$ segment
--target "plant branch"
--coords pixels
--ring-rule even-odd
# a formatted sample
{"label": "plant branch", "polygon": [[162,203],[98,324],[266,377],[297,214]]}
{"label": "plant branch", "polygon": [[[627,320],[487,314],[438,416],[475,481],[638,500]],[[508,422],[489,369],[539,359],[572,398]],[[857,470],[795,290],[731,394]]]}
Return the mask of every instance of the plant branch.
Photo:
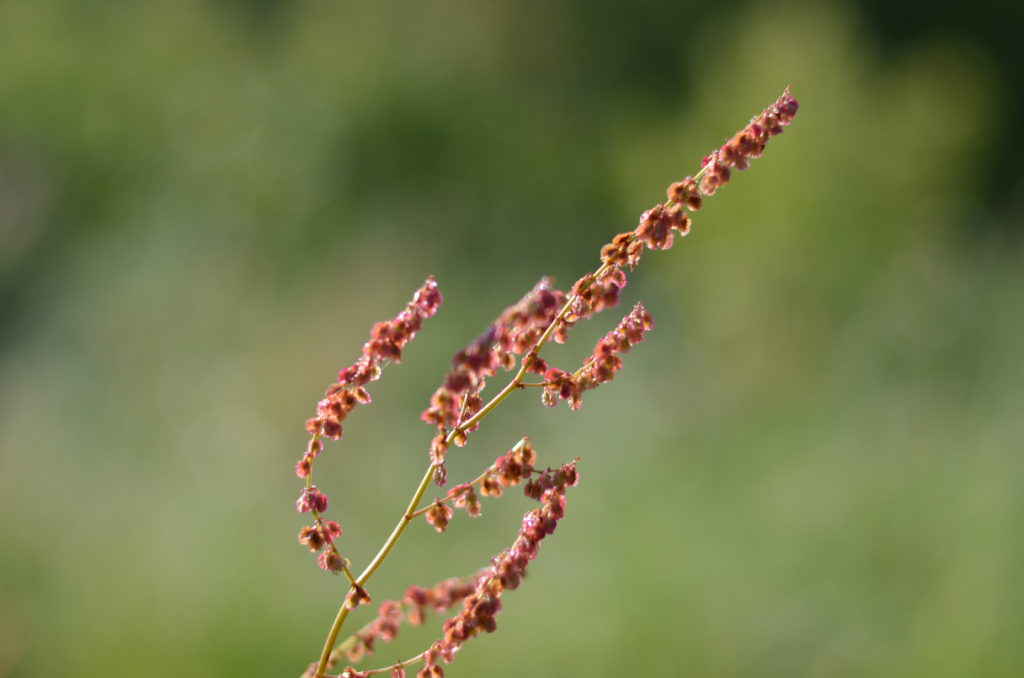
{"label": "plant branch", "polygon": [[365,675],[374,675],[391,671],[419,662],[424,658],[425,652],[421,652],[413,657],[401,662],[388,666],[361,672]]}
{"label": "plant branch", "polygon": [[[519,369],[511,381],[474,415],[454,428],[446,437],[446,442],[450,444],[457,435],[471,428],[485,417],[520,386],[533,361],[547,342],[558,325],[576,302],[578,295],[574,294],[569,296],[566,302],[535,343],[523,358]],[[357,586],[363,586],[387,557],[416,513],[420,502],[438,465],[430,464],[414,493],[405,511],[399,519],[391,534],[371,562],[350,586],[350,593]],[[346,594],[326,639],[317,668],[314,673],[314,678],[323,678],[334,645],[350,610],[347,604],[348,593]],[[594,281],[612,266],[608,263],[603,263],[588,279]]]}

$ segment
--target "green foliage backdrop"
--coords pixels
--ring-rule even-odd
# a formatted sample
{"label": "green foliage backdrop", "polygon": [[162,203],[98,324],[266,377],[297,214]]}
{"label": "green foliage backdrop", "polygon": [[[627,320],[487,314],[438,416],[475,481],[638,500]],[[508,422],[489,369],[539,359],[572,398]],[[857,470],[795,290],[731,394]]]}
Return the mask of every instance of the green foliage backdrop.
{"label": "green foliage backdrop", "polygon": [[[16,2],[0,10],[0,677],[296,675],[315,657],[343,589],[298,547],[293,465],[305,442],[301,424],[337,368],[354,359],[371,323],[394,314],[428,273],[438,276],[446,302],[329,451],[320,470],[351,559],[364,564],[395,521],[424,466],[429,432],[416,418],[456,350],[545,273],[566,284],[593,265],[598,249],[789,83],[803,106],[793,126],[698,214],[693,233],[669,253],[647,257],[626,291],[628,303],[642,297],[659,324],[613,383],[591,394],[580,413],[543,410],[530,393],[503,408],[450,463],[454,479],[476,472],[525,432],[550,463],[580,455],[582,482],[523,588],[509,595],[498,634],[469,643],[449,673],[454,676],[1018,676],[1024,674],[1024,541],[1024,425],[1024,267],[1020,170],[1004,157],[1013,78],[1005,44],[988,45],[981,21],[968,34],[929,24],[914,38],[896,38],[859,6],[842,4],[472,3]],[[477,522],[458,517],[444,538],[417,523],[370,587],[376,599],[398,596],[406,585],[474,571],[511,539],[526,502],[487,503]],[[559,355],[570,365],[619,317],[601,315]],[[378,654],[381,665],[409,655],[430,633],[413,632]]]}

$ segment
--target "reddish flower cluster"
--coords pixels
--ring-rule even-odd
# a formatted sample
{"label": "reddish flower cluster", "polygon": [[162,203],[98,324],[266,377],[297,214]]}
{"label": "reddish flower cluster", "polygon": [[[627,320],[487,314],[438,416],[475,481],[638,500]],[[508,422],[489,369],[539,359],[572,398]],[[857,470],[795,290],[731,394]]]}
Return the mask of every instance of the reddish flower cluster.
{"label": "reddish flower cluster", "polygon": [[309,512],[311,511],[322,512],[326,511],[328,504],[328,499],[314,484],[303,489],[296,503],[298,512]]}
{"label": "reddish flower cluster", "polygon": [[326,545],[331,543],[334,539],[340,537],[342,533],[341,527],[337,522],[328,520],[321,520],[312,526],[305,526],[300,530],[299,537],[299,543],[306,546],[313,552],[318,552]]}
{"label": "reddish flower cluster", "polygon": [[480,579],[488,574],[486,569],[471,576],[459,579],[454,578],[445,580],[429,588],[414,586],[408,587],[401,601],[386,600],[378,608],[378,616],[349,638],[331,653],[328,666],[332,666],[343,656],[354,664],[374,652],[377,641],[389,642],[397,637],[401,624],[406,621],[413,625],[421,625],[425,620],[427,607],[439,613],[448,610],[475,590]]}
{"label": "reddish flower cluster", "polygon": [[[529,439],[524,437],[517,445],[502,455],[476,479],[470,483],[465,483],[452,487],[444,498],[438,498],[424,513],[427,521],[439,532],[444,532],[453,513],[452,509],[447,506],[448,501],[456,507],[464,509],[468,515],[475,517],[480,516],[481,510],[478,495],[473,485],[480,484],[480,495],[497,497],[501,496],[503,488],[518,484],[524,480],[528,481],[525,490],[526,495],[538,499],[543,490],[532,490],[548,475],[554,472],[550,469],[542,472],[535,470],[536,453],[530,444]],[[532,474],[539,474],[539,478],[531,480]]]}
{"label": "reddish flower cluster", "polygon": [[681,181],[671,184],[667,191],[667,197],[670,202],[685,206],[692,211],[698,211],[702,206],[702,198],[696,180],[692,177],[687,177]]}
{"label": "reddish flower cluster", "polygon": [[311,526],[304,526],[300,531],[298,539],[300,544],[307,546],[314,553],[321,551],[317,559],[318,564],[322,569],[336,573],[347,567],[347,561],[341,557],[333,543],[334,539],[340,537],[342,533],[341,527],[337,522],[324,519],[319,515],[329,507],[327,497],[314,485],[310,485],[303,489],[296,503],[296,507],[299,512],[312,512],[315,523]]}
{"label": "reddish flower cluster", "polygon": [[583,392],[613,379],[615,374],[623,366],[619,354],[627,352],[636,344],[644,339],[644,333],[653,327],[653,320],[641,303],[637,303],[629,314],[622,319],[617,327],[598,341],[592,354],[578,371],[572,374],[553,368],[545,372],[545,384],[541,399],[545,406],[554,407],[560,399],[568,401],[570,408],[574,410],[579,409],[582,405],[581,397]]}
{"label": "reddish flower cluster", "polygon": [[469,516],[478,518],[481,514],[481,508],[476,491],[471,483],[464,483],[454,487],[449,490],[448,495],[456,508],[464,509]]}
{"label": "reddish flower cluster", "polygon": [[536,453],[530,444],[529,439],[524,437],[515,447],[498,457],[488,470],[481,477],[481,494],[485,496],[500,497],[504,488],[516,485],[524,480],[528,480],[535,471]]}
{"label": "reddish flower cluster", "polygon": [[673,244],[675,232],[684,237],[690,230],[691,220],[683,208],[695,211],[702,207],[702,195],[711,195],[721,186],[729,182],[731,169],[741,170],[749,167],[749,159],[760,156],[768,140],[783,131],[783,127],[791,122],[798,108],[798,104],[787,88],[777,101],[759,114],[745,127],[718,149],[703,159],[701,181],[689,176],[667,188],[667,202],[656,205],[642,214],[637,228],[633,231],[619,234],[601,250],[601,259],[606,265],[635,267],[639,262],[644,244],[649,249],[669,249]]}
{"label": "reddish flower cluster", "polygon": [[449,520],[453,514],[453,510],[440,500],[436,500],[433,506],[432,505],[425,515],[427,522],[434,526],[437,532],[444,532],[447,527]]}
{"label": "reddish flower cluster", "polygon": [[[511,369],[515,363],[514,356],[523,354],[531,348],[554,319],[565,301],[565,294],[552,288],[549,279],[543,278],[519,302],[509,307],[474,341],[453,357],[453,365],[446,376],[443,384],[433,393],[429,407],[421,415],[422,421],[437,427],[438,433],[431,446],[431,462],[441,465],[447,450],[447,433],[477,412],[484,404],[478,394],[483,387],[487,377],[494,376],[500,368]],[[531,363],[531,370],[541,375],[547,367],[541,359],[535,358]],[[460,446],[465,444],[466,434],[471,431],[459,431],[452,441]]]}
{"label": "reddish flower cluster", "polygon": [[440,678],[445,674],[439,665],[440,660],[450,663],[465,641],[483,632],[492,633],[497,627],[495,617],[501,608],[500,597],[504,590],[518,587],[529,563],[537,556],[541,540],[555,531],[558,522],[564,515],[566,487],[577,485],[578,479],[575,464],[571,463],[549,475],[550,486],[541,493],[542,506],[524,515],[518,536],[510,548],[493,557],[485,576],[481,577],[473,593],[463,599],[463,610],[443,624],[444,637],[434,642],[424,655],[425,667],[417,673],[417,678]]}
{"label": "reddish flower cluster", "polygon": [[340,556],[333,542],[342,535],[342,529],[337,522],[321,518],[317,514],[313,525],[301,528],[298,538],[299,543],[309,548],[312,553],[320,552],[317,559],[318,564],[322,569],[336,573],[341,571],[348,566],[348,561]]}
{"label": "reddish flower cluster", "polygon": [[482,578],[486,576],[488,571],[484,569],[471,576],[458,579],[454,578],[440,582],[430,589],[417,586],[408,587],[403,596],[403,602],[406,607],[406,615],[409,622],[414,625],[421,625],[425,620],[426,608],[430,608],[437,612],[444,612],[473,592]]}
{"label": "reddish flower cluster", "polygon": [[763,111],[717,150],[702,160],[704,175],[700,183],[700,191],[706,195],[711,195],[721,186],[729,182],[731,169],[742,170],[748,168],[750,159],[760,157],[767,142],[770,138],[782,132],[784,127],[790,123],[798,110],[799,105],[787,88],[776,102]]}
{"label": "reddish flower cluster", "polygon": [[596,343],[592,356],[581,370],[577,379],[581,390],[588,390],[613,379],[615,373],[623,366],[619,354],[628,352],[635,344],[643,341],[645,332],[653,328],[653,320],[642,304],[638,302],[629,314],[624,317],[616,327]]}
{"label": "reddish flower cluster", "polygon": [[299,512],[312,512],[315,520],[314,525],[302,527],[298,540],[315,552],[323,550],[316,559],[321,568],[336,573],[347,567],[347,562],[338,552],[332,541],[342,534],[337,522],[324,520],[321,515],[328,507],[328,497],[310,483],[314,459],[323,451],[322,436],[338,440],[342,434],[342,422],[350,411],[359,404],[371,402],[364,385],[379,378],[382,365],[389,361],[400,361],[402,349],[422,326],[422,321],[434,315],[442,299],[434,277],[429,277],[417,291],[404,310],[391,320],[377,323],[372,330],[370,339],[364,344],[362,355],[354,364],[341,370],[337,381],[328,388],[324,398],[317,404],[317,416],[306,421],[306,428],[312,435],[305,452],[295,467],[297,476],[307,479],[296,505]]}
{"label": "reddish flower cluster", "polygon": [[643,242],[637,239],[634,232],[625,232],[615,236],[611,243],[605,245],[601,250],[600,257],[603,263],[620,267],[628,265],[632,271],[639,262],[644,247]]}
{"label": "reddish flower cluster", "polygon": [[415,335],[422,325],[423,320],[434,315],[441,301],[441,295],[433,277],[429,277],[417,291],[404,310],[391,320],[379,322],[373,327],[370,339],[364,344],[361,357],[352,365],[341,370],[337,381],[328,388],[323,399],[317,403],[317,416],[306,421],[306,428],[315,438],[296,467],[297,476],[306,477],[309,473],[312,461],[322,449],[318,436],[339,440],[342,434],[342,421],[358,404],[370,402],[370,395],[363,386],[379,378],[382,365],[389,361],[400,362],[402,349]]}
{"label": "reddish flower cluster", "polygon": [[682,236],[687,235],[690,229],[691,221],[681,204],[672,203],[667,207],[663,204],[656,205],[642,214],[639,225],[635,231],[635,236],[646,245],[648,249],[657,250],[667,250],[673,245],[674,239],[673,231],[677,231]]}
{"label": "reddish flower cluster", "polygon": [[[597,271],[587,274],[575,282],[572,288],[572,299],[569,309],[562,317],[553,331],[552,337],[556,343],[564,343],[571,328],[579,321],[585,319],[602,310],[617,306],[622,288],[626,285],[626,276],[618,265],[609,264],[602,267]],[[532,366],[535,373],[542,374],[548,370],[546,364],[538,360]]]}
{"label": "reddish flower cluster", "polygon": [[601,260],[608,267],[620,267],[628,265],[631,270],[637,266],[644,248],[665,250],[671,248],[674,242],[674,231],[683,237],[689,233],[691,221],[683,206],[693,211],[700,209],[702,201],[696,181],[690,176],[682,181],[673,183],[667,191],[668,200],[649,209],[641,215],[638,226],[632,231],[619,234],[601,250]]}
{"label": "reddish flower cluster", "polygon": [[357,583],[353,583],[347,596],[345,604],[350,610],[354,609],[360,605],[371,602],[371,598],[366,589]]}

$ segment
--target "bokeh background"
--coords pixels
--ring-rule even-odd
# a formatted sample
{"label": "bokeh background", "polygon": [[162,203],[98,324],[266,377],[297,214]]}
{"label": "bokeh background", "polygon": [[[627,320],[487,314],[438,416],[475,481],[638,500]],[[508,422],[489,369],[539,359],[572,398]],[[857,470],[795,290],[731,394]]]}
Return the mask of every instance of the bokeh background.
{"label": "bokeh background", "polygon": [[[470,477],[526,432],[549,464],[580,455],[582,476],[560,530],[545,544],[525,586],[507,596],[499,633],[466,644],[449,676],[1024,676],[1024,360],[1024,177],[1018,164],[1024,64],[1013,3],[780,2],[262,2],[181,0],[162,3],[0,2],[0,676],[297,676],[317,654],[344,588],[294,542],[300,525],[292,466],[307,440],[301,424],[338,368],[354,360],[372,322],[395,315],[425,276],[436,274],[447,301],[352,419],[317,469],[355,566],[363,566],[395,522],[424,465],[430,431],[416,419],[455,351],[545,273],[566,285],[595,264],[597,250],[790,83],[802,106],[794,125],[697,215],[693,233],[669,252],[647,256],[626,290],[625,308],[642,298],[659,323],[613,383],[589,394],[580,413],[542,409],[531,391],[496,412],[467,448],[451,455],[452,478]],[[458,518],[443,538],[418,521],[369,587],[377,600],[399,596],[406,585],[474,571],[511,539],[529,502],[519,495],[486,504],[481,519]],[[604,313],[551,357],[571,367],[622,314]],[[436,634],[436,626],[407,633],[366,664],[376,667],[410,655]]]}

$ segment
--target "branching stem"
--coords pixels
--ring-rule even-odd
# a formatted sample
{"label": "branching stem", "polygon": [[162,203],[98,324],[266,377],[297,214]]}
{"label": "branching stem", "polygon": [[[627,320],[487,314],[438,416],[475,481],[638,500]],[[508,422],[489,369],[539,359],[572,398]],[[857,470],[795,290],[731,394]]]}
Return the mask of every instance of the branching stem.
{"label": "branching stem", "polygon": [[[450,444],[456,436],[472,428],[492,411],[514,391],[520,387],[531,365],[577,300],[577,294],[570,295],[565,303],[536,342],[524,356],[519,369],[511,381],[474,415],[454,428],[446,435],[446,443]],[[434,474],[437,464],[431,464],[424,474],[409,503],[392,532],[368,566],[350,585],[350,591],[365,584],[387,557],[414,516]],[[318,665],[314,673],[314,678],[323,678],[335,643],[350,610],[346,594],[325,641]],[[588,279],[592,281],[597,279],[611,267],[611,263],[603,263]]]}

